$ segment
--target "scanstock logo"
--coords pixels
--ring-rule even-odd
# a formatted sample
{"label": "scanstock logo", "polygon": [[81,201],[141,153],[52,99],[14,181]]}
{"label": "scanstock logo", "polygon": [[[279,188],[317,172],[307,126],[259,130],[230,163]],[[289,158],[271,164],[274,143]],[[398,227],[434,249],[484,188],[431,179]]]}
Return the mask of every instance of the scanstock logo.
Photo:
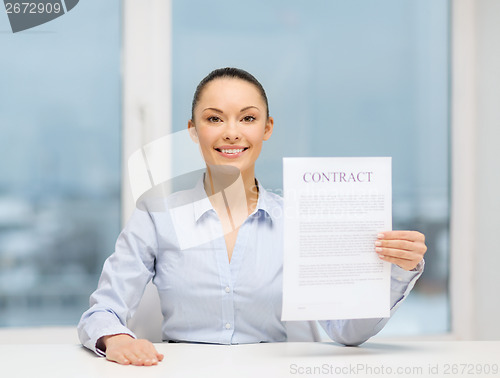
{"label": "scanstock logo", "polygon": [[53,20],[63,15],[73,9],[78,4],[79,0],[49,0],[29,1],[4,0],[5,7],[13,33],[21,31],[35,27]]}

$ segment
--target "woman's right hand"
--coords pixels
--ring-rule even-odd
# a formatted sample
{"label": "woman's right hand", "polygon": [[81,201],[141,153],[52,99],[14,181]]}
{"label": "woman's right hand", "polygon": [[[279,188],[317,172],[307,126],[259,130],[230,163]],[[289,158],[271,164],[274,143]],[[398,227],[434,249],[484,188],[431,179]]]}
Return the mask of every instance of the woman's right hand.
{"label": "woman's right hand", "polygon": [[129,335],[125,334],[121,334],[117,335],[105,336],[98,341],[104,345],[107,359],[114,362],[125,365],[146,366],[157,365],[159,361],[163,360],[164,356],[158,352],[150,341],[142,339],[135,339]]}

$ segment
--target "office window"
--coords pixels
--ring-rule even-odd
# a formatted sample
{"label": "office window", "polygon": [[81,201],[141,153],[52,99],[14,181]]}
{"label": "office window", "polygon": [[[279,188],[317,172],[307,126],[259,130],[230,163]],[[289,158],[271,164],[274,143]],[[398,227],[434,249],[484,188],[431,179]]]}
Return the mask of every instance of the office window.
{"label": "office window", "polygon": [[[275,120],[274,135],[264,145],[257,167],[257,176],[266,187],[277,192],[282,191],[281,158],[285,156],[393,156],[393,229],[416,229],[426,234],[428,247],[426,270],[409,298],[383,331],[383,335],[437,334],[449,331],[448,282],[449,182],[448,56],[449,50],[449,4],[447,0],[319,1],[295,0],[291,1],[259,0],[250,4],[224,0],[209,2],[201,0],[172,0],[172,40],[173,132],[185,129],[189,118],[192,95],[198,82],[211,70],[219,67],[234,66],[246,69],[260,79],[268,93],[271,114]],[[182,165],[182,154],[172,153],[172,166]]]}
{"label": "office window", "polygon": [[15,34],[11,32],[5,12],[0,12],[1,75],[0,98],[0,326],[75,325],[88,305],[89,294],[94,290],[104,260],[113,250],[115,241],[120,229],[120,114],[121,110],[120,65],[120,1],[85,0],[60,18],[38,27]]}

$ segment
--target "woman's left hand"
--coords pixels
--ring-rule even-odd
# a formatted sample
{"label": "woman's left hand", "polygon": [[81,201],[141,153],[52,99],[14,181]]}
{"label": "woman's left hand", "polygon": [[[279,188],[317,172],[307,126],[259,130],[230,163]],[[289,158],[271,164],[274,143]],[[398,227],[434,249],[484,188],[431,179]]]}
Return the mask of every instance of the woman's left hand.
{"label": "woman's left hand", "polygon": [[376,249],[375,247],[376,252],[382,260],[393,263],[406,270],[409,271],[415,268],[422,259],[427,250],[425,243],[425,237],[422,233],[415,231],[387,231],[378,235],[378,239],[375,243]]}

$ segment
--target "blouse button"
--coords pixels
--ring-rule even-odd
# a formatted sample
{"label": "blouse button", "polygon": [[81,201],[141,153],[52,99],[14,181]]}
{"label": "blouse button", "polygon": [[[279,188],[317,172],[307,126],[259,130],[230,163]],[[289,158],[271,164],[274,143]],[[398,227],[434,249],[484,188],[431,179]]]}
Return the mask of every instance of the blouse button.
{"label": "blouse button", "polygon": [[226,287],[225,290],[226,293],[230,293],[231,290],[230,287]]}
{"label": "blouse button", "polygon": [[226,329],[230,329],[231,328],[231,324],[230,323],[226,323],[225,326]]}

